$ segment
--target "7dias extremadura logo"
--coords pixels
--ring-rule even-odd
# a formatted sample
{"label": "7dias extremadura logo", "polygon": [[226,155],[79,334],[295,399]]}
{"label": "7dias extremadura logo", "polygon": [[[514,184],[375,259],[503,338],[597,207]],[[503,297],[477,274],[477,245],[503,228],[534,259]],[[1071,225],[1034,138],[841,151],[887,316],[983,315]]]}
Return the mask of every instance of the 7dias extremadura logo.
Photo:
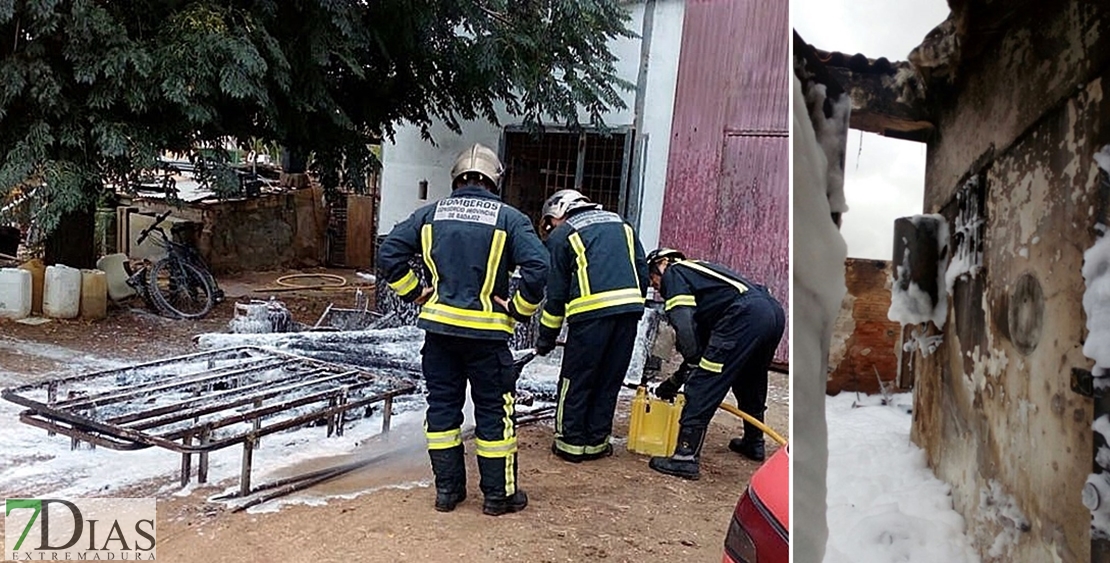
{"label": "7dias extremadura logo", "polygon": [[65,560],[88,561],[147,561],[156,559],[156,499],[52,499],[5,499],[5,552],[1,558],[19,561],[52,561]]}

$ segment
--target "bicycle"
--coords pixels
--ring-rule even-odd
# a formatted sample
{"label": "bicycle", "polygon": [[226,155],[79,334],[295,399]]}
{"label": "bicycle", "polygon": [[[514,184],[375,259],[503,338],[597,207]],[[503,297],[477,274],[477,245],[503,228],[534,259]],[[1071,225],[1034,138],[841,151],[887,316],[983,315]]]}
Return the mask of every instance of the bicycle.
{"label": "bicycle", "polygon": [[139,293],[150,306],[166,316],[183,319],[199,319],[207,315],[217,303],[223,300],[223,292],[195,249],[187,245],[176,242],[159,226],[172,212],[168,211],[155,216],[155,221],[141,232],[136,244],[141,244],[152,234],[160,235],[152,241],[167,253],[151,265],[145,261],[140,269],[130,274],[127,283]]}

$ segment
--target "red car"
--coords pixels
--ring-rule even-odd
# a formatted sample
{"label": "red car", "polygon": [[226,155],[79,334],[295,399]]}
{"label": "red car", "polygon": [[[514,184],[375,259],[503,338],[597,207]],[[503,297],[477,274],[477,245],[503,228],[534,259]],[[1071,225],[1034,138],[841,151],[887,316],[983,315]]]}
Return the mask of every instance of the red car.
{"label": "red car", "polygon": [[789,446],[778,449],[753,475],[749,485],[740,498],[735,509],[725,540],[723,563],[787,563],[789,559]]}

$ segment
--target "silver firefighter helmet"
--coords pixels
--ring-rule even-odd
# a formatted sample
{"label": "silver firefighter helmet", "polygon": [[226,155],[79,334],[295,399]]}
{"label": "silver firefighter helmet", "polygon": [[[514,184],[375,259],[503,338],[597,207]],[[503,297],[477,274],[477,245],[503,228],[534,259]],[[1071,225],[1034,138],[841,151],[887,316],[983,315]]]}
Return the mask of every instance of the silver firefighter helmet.
{"label": "silver firefighter helmet", "polygon": [[499,184],[503,171],[503,167],[495,152],[491,149],[479,143],[475,144],[463,151],[457,156],[451,171],[452,181],[456,181],[462,176],[473,173],[479,174],[495,186]]}

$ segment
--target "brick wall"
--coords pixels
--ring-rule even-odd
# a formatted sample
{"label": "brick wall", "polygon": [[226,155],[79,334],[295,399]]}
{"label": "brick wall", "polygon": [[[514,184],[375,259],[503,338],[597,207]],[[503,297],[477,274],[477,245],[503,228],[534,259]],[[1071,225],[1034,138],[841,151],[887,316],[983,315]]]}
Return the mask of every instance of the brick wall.
{"label": "brick wall", "polygon": [[896,343],[901,330],[900,325],[887,319],[887,312],[891,303],[890,290],[890,263],[886,261],[849,258],[846,262],[846,279],[847,293],[835,325],[830,351],[828,393],[835,394],[844,391],[858,391],[862,393],[879,393],[876,369],[883,382],[896,380],[898,362]]}

